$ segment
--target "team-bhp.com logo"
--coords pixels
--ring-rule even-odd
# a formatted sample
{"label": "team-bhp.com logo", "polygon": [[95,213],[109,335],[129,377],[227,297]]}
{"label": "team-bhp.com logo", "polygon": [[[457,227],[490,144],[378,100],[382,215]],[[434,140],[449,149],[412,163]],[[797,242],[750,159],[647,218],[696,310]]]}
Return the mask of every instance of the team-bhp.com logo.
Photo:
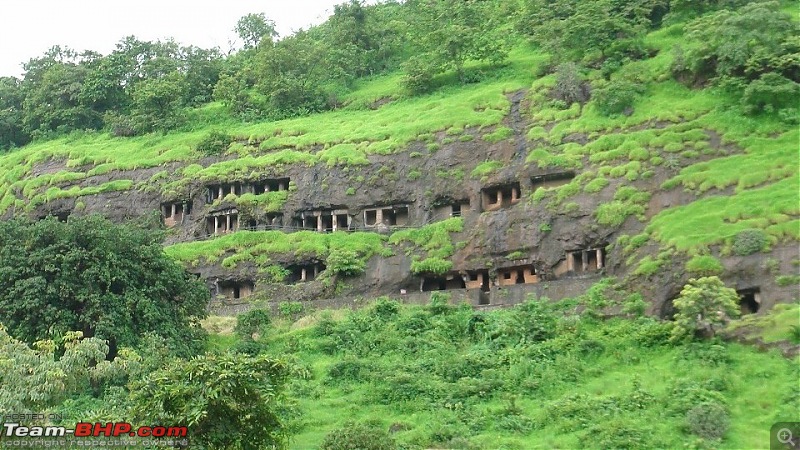
{"label": "team-bhp.com logo", "polygon": [[23,426],[18,423],[3,423],[2,436],[7,438],[12,437],[22,438],[35,437],[62,437],[66,436],[85,437],[123,437],[127,436],[134,437],[158,438],[165,437],[187,437],[187,426],[175,426],[171,427],[159,426],[150,427],[146,426],[134,428],[130,423],[124,422],[95,423],[79,422],[73,429],[60,426]]}

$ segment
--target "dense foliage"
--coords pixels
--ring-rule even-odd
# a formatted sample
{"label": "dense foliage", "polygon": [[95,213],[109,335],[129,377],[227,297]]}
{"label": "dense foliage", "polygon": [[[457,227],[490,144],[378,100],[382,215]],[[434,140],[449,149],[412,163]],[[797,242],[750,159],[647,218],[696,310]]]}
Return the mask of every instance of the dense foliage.
{"label": "dense foliage", "polygon": [[[256,341],[264,355],[291,355],[312,372],[312,379],[291,381],[288,395],[297,400],[302,414],[287,425],[296,431],[292,448],[673,448],[683,447],[752,448],[767,442],[769,426],[782,417],[791,417],[798,406],[796,392],[797,365],[773,352],[767,354],[716,339],[694,338],[678,342],[670,340],[675,324],[644,317],[602,319],[600,312],[616,302],[607,296],[609,283],[600,283],[583,297],[553,304],[534,299],[512,308],[486,312],[446,304],[447,297],[436,293],[428,306],[405,306],[383,297],[360,311],[317,314],[311,324],[307,317],[290,326],[280,323]],[[759,396],[764,407],[754,406],[749,398]],[[758,381],[768,373],[769,387]]]}
{"label": "dense foliage", "polygon": [[282,448],[286,445],[287,432],[281,417],[281,387],[291,373],[285,363],[264,356],[248,357],[230,354],[222,355],[206,354],[181,363],[163,368],[134,383],[131,388],[131,396],[135,414],[139,419],[187,426],[193,448],[258,450],[268,448]]}
{"label": "dense foliage", "polygon": [[80,331],[86,337],[107,339],[112,359],[120,346],[137,347],[146,332],[164,337],[170,348],[183,355],[193,354],[204,347],[204,334],[197,321],[204,316],[209,294],[203,283],[187,273],[183,267],[165,255],[160,243],[161,235],[132,225],[115,225],[97,215],[61,222],[52,217],[33,223],[17,220],[0,222],[0,319],[13,336],[30,343],[44,339],[60,338],[65,332]]}

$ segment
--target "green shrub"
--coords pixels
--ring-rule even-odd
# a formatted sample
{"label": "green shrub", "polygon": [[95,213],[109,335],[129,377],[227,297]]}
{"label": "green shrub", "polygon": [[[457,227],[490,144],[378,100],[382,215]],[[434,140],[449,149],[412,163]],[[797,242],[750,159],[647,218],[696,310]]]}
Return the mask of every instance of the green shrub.
{"label": "green shrub", "polygon": [[334,249],[326,259],[326,268],[335,274],[347,276],[355,276],[364,273],[366,266],[366,262],[355,251],[343,249]]}
{"label": "green shrub", "polygon": [[411,94],[416,95],[426,93],[432,90],[434,86],[433,77],[434,79],[434,70],[425,55],[417,55],[408,59],[404,65],[405,75],[403,79],[403,85]]}
{"label": "green shrub", "polygon": [[328,380],[331,382],[360,382],[369,380],[369,373],[371,369],[367,363],[349,354],[342,359],[335,362],[328,368]]}
{"label": "green shrub", "polygon": [[196,150],[206,155],[218,155],[224,153],[233,141],[233,137],[224,132],[216,131],[212,131],[201,140],[196,146]]}
{"label": "green shrub", "polygon": [[597,108],[600,113],[605,116],[611,116],[624,113],[631,109],[635,101],[644,91],[644,86],[639,83],[622,78],[616,78],[603,87],[596,90],[594,95]]}
{"label": "green shrub", "polygon": [[349,422],[327,434],[324,439],[320,449],[325,450],[394,450],[397,448],[394,440],[388,433],[376,424],[361,424]]}
{"label": "green shrub", "polygon": [[587,427],[586,431],[582,436],[582,444],[587,447],[623,449],[634,449],[655,447],[656,448],[661,447],[651,441],[652,437],[651,431],[647,425],[640,425],[639,423],[616,418],[612,420]]}
{"label": "green shrub", "polygon": [[735,235],[733,243],[733,250],[734,254],[741,256],[749,255],[761,251],[767,243],[767,237],[765,231],[758,229],[747,229],[741,231]]}
{"label": "green shrub", "polygon": [[577,64],[569,62],[559,65],[556,69],[556,82],[551,94],[555,98],[563,102],[568,106],[575,102],[584,103],[589,100],[590,94],[590,88],[581,75]]}
{"label": "green shrub", "polygon": [[304,305],[300,302],[289,302],[283,301],[279,303],[278,308],[280,315],[285,318],[289,318],[294,320],[302,314],[304,310]]}
{"label": "green shrub", "polygon": [[689,430],[694,434],[705,439],[713,440],[722,438],[726,432],[729,426],[729,417],[726,408],[722,405],[716,402],[704,402],[690,409],[686,414],[686,424]]}
{"label": "green shrub", "polygon": [[376,301],[372,308],[373,314],[379,318],[383,320],[387,320],[397,316],[400,310],[400,305],[397,301],[389,299],[388,297],[379,297]]}
{"label": "green shrub", "polygon": [[623,305],[623,313],[630,314],[636,316],[642,316],[645,312],[647,308],[648,304],[644,300],[643,296],[639,293],[633,293],[627,297]]}
{"label": "green shrub", "polygon": [[690,279],[688,284],[684,286],[679,297],[674,302],[676,311],[673,335],[673,340],[690,339],[698,332],[709,333],[712,337],[715,333],[715,328],[725,323],[727,317],[736,318],[740,313],[738,304],[739,298],[735,290],[729,288],[716,276]]}
{"label": "green shrub", "polygon": [[493,174],[499,170],[503,168],[503,163],[499,161],[495,161],[485,161],[476,166],[471,173],[471,177],[478,178],[486,177]]}
{"label": "green shrub", "polygon": [[252,309],[252,310],[242,313],[237,316],[237,321],[233,332],[242,339],[247,340],[253,340],[254,336],[256,333],[262,336],[266,334],[269,329],[271,321],[269,316],[269,312],[265,309]]}
{"label": "green shrub", "polygon": [[453,307],[449,305],[449,303],[451,296],[447,293],[433,292],[430,298],[430,302],[426,308],[433,316],[446,314],[452,311]]}

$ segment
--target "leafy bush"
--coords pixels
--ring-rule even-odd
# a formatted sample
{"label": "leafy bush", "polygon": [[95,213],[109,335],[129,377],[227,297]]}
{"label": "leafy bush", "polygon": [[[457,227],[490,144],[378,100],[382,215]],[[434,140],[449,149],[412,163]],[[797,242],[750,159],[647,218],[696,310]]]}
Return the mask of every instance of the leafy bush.
{"label": "leafy bush", "polygon": [[733,249],[734,254],[741,256],[749,255],[761,251],[767,243],[767,237],[765,231],[758,229],[747,229],[741,231],[734,236]]}
{"label": "leafy bush", "polygon": [[212,131],[201,140],[196,146],[196,150],[206,155],[218,155],[225,152],[233,141],[233,137],[221,131]]}
{"label": "leafy bush", "polygon": [[394,450],[397,448],[395,442],[388,432],[382,429],[377,424],[361,424],[349,422],[345,424],[341,427],[332,431],[326,435],[321,447],[322,450]]}
{"label": "leafy bush", "polygon": [[623,305],[623,313],[630,314],[636,316],[642,316],[645,312],[648,305],[645,301],[643,297],[640,293],[633,293],[627,297]]}
{"label": "leafy bush", "polygon": [[752,81],[745,89],[741,102],[744,109],[747,113],[752,114],[763,112],[769,113],[783,109],[795,107],[797,98],[800,93],[800,84],[784,77],[776,73],[767,73],[762,75],[759,79]]}
{"label": "leafy bush", "polygon": [[304,310],[304,305],[300,302],[289,302],[283,301],[278,304],[278,309],[281,316],[294,320],[302,314]]}
{"label": "leafy bush", "polygon": [[452,311],[453,307],[449,305],[450,298],[451,298],[450,294],[443,293],[437,292],[433,292],[430,298],[430,302],[426,308],[433,316],[446,314]]}
{"label": "leafy bush", "polygon": [[694,379],[684,378],[680,378],[675,381],[669,393],[668,400],[668,407],[670,412],[674,414],[685,415],[692,409],[698,405],[706,403],[716,403],[721,405],[725,405],[725,396],[718,390],[716,385],[705,385]]}
{"label": "leafy bush", "polygon": [[382,320],[388,320],[397,316],[400,310],[400,305],[397,301],[389,299],[388,297],[382,297],[377,299],[377,300],[373,306],[372,309],[373,314]]}
{"label": "leafy bush", "polygon": [[568,106],[575,102],[584,103],[588,101],[590,97],[590,87],[580,74],[578,65],[570,62],[559,65],[556,69],[556,82],[551,95],[555,98],[562,101]]}
{"label": "leafy bush", "polygon": [[582,444],[587,447],[605,448],[624,449],[654,448],[662,447],[650,441],[652,435],[651,431],[647,425],[642,426],[635,422],[617,418],[608,422],[597,424],[592,424],[581,437]]}
{"label": "leafy bush", "polygon": [[705,342],[694,342],[680,347],[680,352],[677,357],[680,360],[693,364],[701,363],[702,365],[713,366],[717,366],[726,364],[730,362],[730,357],[726,346],[718,344],[709,344]]}
{"label": "leafy bush", "polygon": [[783,287],[800,284],[800,275],[780,275],[775,278],[776,285]]}
{"label": "leafy bush", "polygon": [[[719,82],[733,86],[744,86],[747,80],[752,81],[769,72],[776,72],[793,79],[797,77],[796,64],[796,44],[793,43],[795,26],[790,15],[782,11],[780,3],[776,1],[752,2],[738,9],[727,9],[703,16],[689,24],[687,28],[689,39],[697,42],[685,54],[685,64],[698,80],[714,74]],[[774,81],[778,78],[770,77]]]}
{"label": "leafy bush", "polygon": [[335,382],[347,381],[348,382],[359,382],[368,380],[370,368],[368,364],[352,356],[347,356],[343,359],[335,362],[328,368],[328,379]]}
{"label": "leafy bush", "polygon": [[677,340],[691,338],[698,332],[709,333],[712,337],[715,332],[714,327],[721,325],[726,321],[728,317],[734,318],[738,316],[740,312],[738,306],[739,298],[735,290],[726,287],[718,277],[714,276],[690,280],[674,303],[676,310],[673,339]]}
{"label": "leafy bush", "polygon": [[364,273],[366,266],[366,262],[354,251],[343,249],[337,249],[332,251],[326,260],[326,267],[334,273],[346,276],[354,276]]}
{"label": "leafy bush", "polygon": [[611,116],[619,114],[628,113],[632,108],[635,101],[644,91],[644,86],[640,83],[619,77],[611,81],[604,87],[596,89],[594,95],[597,108],[600,113],[605,116]]}
{"label": "leafy bush", "polygon": [[132,385],[131,398],[136,421],[140,423],[166,423],[187,426],[193,442],[202,448],[281,448],[286,444],[289,432],[282,419],[288,406],[282,395],[283,387],[293,370],[284,362],[263,356],[249,357],[238,354],[206,354],[154,371]]}
{"label": "leafy bush", "polygon": [[694,434],[705,439],[718,439],[722,438],[728,429],[730,420],[726,408],[722,405],[716,402],[704,402],[690,409],[686,414],[686,424],[689,430]]}
{"label": "leafy bush", "polygon": [[434,85],[433,79],[435,70],[424,55],[417,55],[408,59],[404,65],[405,75],[403,79],[403,85],[411,94],[416,95],[427,93],[433,89]]}
{"label": "leafy bush", "polygon": [[237,318],[237,322],[234,328],[236,335],[245,340],[253,340],[255,333],[263,337],[269,329],[271,323],[268,310],[262,309],[253,309],[249,311],[238,315]]}

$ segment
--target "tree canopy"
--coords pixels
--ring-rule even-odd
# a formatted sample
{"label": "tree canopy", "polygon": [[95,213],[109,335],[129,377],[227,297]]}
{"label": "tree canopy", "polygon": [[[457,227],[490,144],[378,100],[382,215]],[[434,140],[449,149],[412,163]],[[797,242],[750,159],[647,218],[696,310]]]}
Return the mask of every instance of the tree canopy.
{"label": "tree canopy", "polygon": [[160,234],[130,225],[115,225],[97,215],[62,222],[49,218],[33,223],[17,220],[0,222],[0,309],[3,323],[12,335],[28,343],[60,336],[70,331],[81,331],[85,337],[96,337],[108,340],[112,359],[120,346],[136,347],[145,333],[150,332],[165,338],[168,345],[179,354],[194,354],[204,346],[204,334],[197,321],[204,316],[209,293],[205,286],[176,262],[165,255],[160,243]]}

